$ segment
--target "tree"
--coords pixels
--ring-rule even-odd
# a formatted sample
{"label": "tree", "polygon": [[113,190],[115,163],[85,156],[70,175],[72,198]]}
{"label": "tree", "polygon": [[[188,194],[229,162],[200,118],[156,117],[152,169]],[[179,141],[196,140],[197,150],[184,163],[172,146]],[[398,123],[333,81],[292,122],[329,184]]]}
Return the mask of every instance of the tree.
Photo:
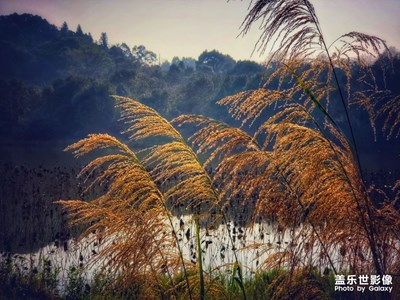
{"label": "tree", "polygon": [[225,72],[231,70],[235,65],[235,60],[231,57],[229,55],[225,55],[215,50],[211,50],[213,51],[205,51],[199,56],[196,67],[201,69],[205,69],[206,68],[210,69],[214,72]]}
{"label": "tree", "polygon": [[132,55],[135,60],[141,63],[152,65],[156,63],[157,59],[157,55],[153,52],[149,50],[146,49],[145,46],[141,45],[137,46],[134,46],[132,49]]}
{"label": "tree", "polygon": [[101,36],[99,42],[102,47],[108,49],[108,38],[106,33],[104,31],[102,34],[101,32]]}
{"label": "tree", "polygon": [[76,35],[78,36],[82,36],[85,34],[83,32],[80,24],[78,24],[76,31]]}
{"label": "tree", "polygon": [[165,60],[161,63],[160,68],[161,70],[165,72],[168,72],[169,68],[170,70],[171,64],[168,60]]}
{"label": "tree", "polygon": [[259,73],[263,71],[262,65],[256,63],[252,61],[245,60],[243,61],[238,61],[232,71],[233,74],[238,74],[249,75]]}
{"label": "tree", "polygon": [[169,67],[166,78],[171,84],[175,84],[179,82],[179,76],[183,73],[177,64],[173,64]]}
{"label": "tree", "polygon": [[65,20],[62,25],[60,30],[62,34],[65,34],[69,32],[69,28],[67,23]]}
{"label": "tree", "polygon": [[196,60],[194,58],[188,57],[183,57],[182,59],[182,63],[183,62],[185,67],[187,70],[190,69],[195,70],[196,68]]}
{"label": "tree", "polygon": [[126,43],[122,43],[122,44],[118,46],[122,51],[125,57],[130,58],[132,58],[132,54],[129,47]]}
{"label": "tree", "polygon": [[91,33],[89,33],[85,36],[87,36],[87,39],[90,44],[91,42],[92,44],[93,40]]}
{"label": "tree", "polygon": [[171,63],[172,65],[176,65],[179,66],[180,69],[186,71],[191,70],[191,71],[195,70],[196,66],[196,60],[190,57],[182,57],[182,59],[178,59],[180,58],[176,56],[172,59]]}
{"label": "tree", "polygon": [[75,49],[71,49],[68,53],[68,60],[69,62],[67,67],[70,74],[91,78],[95,77],[100,78],[107,78],[115,68],[115,63],[109,53],[103,50],[105,48],[99,47],[80,47]]}

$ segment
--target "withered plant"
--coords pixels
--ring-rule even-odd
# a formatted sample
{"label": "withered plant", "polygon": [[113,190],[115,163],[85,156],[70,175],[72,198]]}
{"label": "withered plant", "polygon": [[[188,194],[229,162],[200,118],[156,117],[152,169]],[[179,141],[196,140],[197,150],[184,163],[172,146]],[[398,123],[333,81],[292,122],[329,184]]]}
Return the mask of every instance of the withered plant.
{"label": "withered plant", "polygon": [[[158,137],[158,144],[153,144],[140,150],[141,159],[125,144],[106,134],[94,134],[66,148],[66,151],[72,151],[78,157],[96,151],[97,158],[93,159],[79,174],[87,181],[93,178],[88,186],[88,190],[99,185],[106,186],[106,192],[90,202],[76,200],[58,201],[70,211],[74,223],[90,225],[82,236],[102,240],[103,245],[98,259],[103,261],[105,270],[111,270],[117,274],[116,282],[124,287],[149,277],[154,281],[147,281],[148,289],[159,290],[163,285],[155,280],[166,275],[170,278],[171,290],[161,291],[169,293],[184,289],[186,297],[204,299],[206,282],[209,289],[218,292],[218,285],[204,273],[200,235],[200,223],[205,220],[212,224],[219,221],[223,216],[218,208],[219,196],[213,186],[210,178],[195,154],[177,130],[154,110],[136,101],[122,97],[114,96],[116,106],[121,112],[121,120],[127,127],[123,134],[127,135],[129,141],[141,141],[145,143],[147,139]],[[192,263],[184,258],[179,242],[177,232],[172,219],[172,212],[181,208],[192,215],[196,226],[197,264]],[[178,272],[184,273],[185,283],[174,282]]]}
{"label": "withered plant", "polygon": [[[389,60],[381,60],[383,73],[390,65],[390,52],[384,41],[378,37],[356,32],[351,32],[343,35],[328,46],[313,6],[310,1],[256,0],[242,25],[244,35],[257,21],[262,32],[255,49],[263,52],[271,50],[267,68],[273,63],[275,68],[260,90],[244,92],[221,100],[220,104],[227,105],[233,117],[243,120],[242,124],[258,125],[253,136],[254,141],[262,139],[260,146],[264,160],[265,173],[252,176],[243,180],[238,178],[227,186],[235,193],[245,190],[249,193],[253,188],[257,194],[256,213],[273,215],[288,228],[299,222],[313,229],[307,231],[311,238],[301,239],[305,247],[295,253],[303,255],[314,241],[320,244],[322,256],[328,255],[330,248],[339,249],[339,257],[346,258],[346,266],[357,272],[373,269],[379,274],[399,272],[395,268],[399,255],[399,213],[394,206],[396,201],[386,198],[384,202],[374,205],[378,201],[372,198],[374,188],[367,187],[363,178],[356,137],[348,107],[355,104],[365,109],[368,114],[375,134],[375,122],[379,116],[387,117],[382,130],[389,136],[398,135],[399,117],[399,97],[378,84],[370,62],[385,54]],[[241,154],[222,159],[220,170],[234,171]],[[339,125],[329,112],[331,108],[335,110],[342,109],[346,123]],[[211,140],[200,133],[194,140],[200,144]],[[355,80],[365,90],[352,90],[352,84]],[[352,69],[356,64],[359,69],[357,78],[353,78]],[[338,77],[342,73],[347,83],[341,87]],[[248,185],[252,178],[259,178],[256,184]],[[276,111],[266,120],[262,119],[271,111]],[[256,156],[254,149],[252,156],[245,154],[247,158]],[[290,255],[294,254],[293,249],[288,248]],[[328,257],[333,269],[332,257]],[[259,155],[254,160],[259,163]],[[367,265],[372,260],[373,266]],[[214,144],[217,152],[219,146]]]}
{"label": "withered plant", "polygon": [[[397,197],[391,199],[381,190],[367,185],[363,177],[356,137],[348,105],[358,105],[368,113],[373,133],[378,134],[375,125],[379,118],[385,118],[382,130],[388,138],[399,135],[399,95],[394,95],[384,86],[378,84],[371,62],[379,58],[383,77],[390,66],[391,54],[385,42],[378,37],[352,31],[341,36],[330,45],[326,44],[314,7],[309,1],[264,1],[255,1],[242,26],[244,35],[257,21],[262,32],[255,49],[262,51],[271,50],[266,68],[274,67],[265,84],[257,90],[243,92],[220,100],[219,104],[227,106],[234,119],[242,120],[242,130],[249,124],[251,135],[216,121],[196,116],[183,116],[176,119],[179,124],[194,123],[200,128],[191,138],[200,153],[209,153],[209,159],[206,163],[217,164],[214,181],[221,183],[221,195],[228,204],[235,196],[248,202],[242,205],[254,204],[252,225],[260,216],[275,220],[280,231],[291,233],[291,243],[280,252],[276,252],[264,262],[268,268],[284,265],[291,270],[307,267],[328,266],[336,273],[341,270],[350,270],[357,274],[374,270],[378,274],[397,274],[399,270],[399,233],[400,215],[396,207]],[[342,111],[345,123],[337,122],[329,110]],[[342,74],[346,82],[344,86],[340,85],[338,74]],[[354,65],[358,67],[358,78],[353,78]],[[353,90],[351,82],[356,82],[362,89]],[[264,245],[265,251],[270,251],[270,245]],[[398,181],[394,188],[398,189]]]}

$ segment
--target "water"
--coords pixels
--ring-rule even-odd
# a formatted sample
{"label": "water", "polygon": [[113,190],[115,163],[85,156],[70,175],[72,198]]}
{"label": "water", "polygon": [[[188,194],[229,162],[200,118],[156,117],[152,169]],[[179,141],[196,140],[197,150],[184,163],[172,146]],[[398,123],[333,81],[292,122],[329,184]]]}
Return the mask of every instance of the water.
{"label": "water", "polygon": [[[93,271],[101,267],[102,262],[90,263],[93,259],[98,258],[98,254],[101,250],[101,243],[96,244],[90,239],[77,240],[80,230],[70,228],[67,223],[67,213],[53,201],[61,199],[82,199],[83,185],[76,177],[81,167],[70,155],[61,151],[65,143],[57,146],[32,145],[23,149],[8,149],[9,156],[4,156],[0,164],[0,173],[3,179],[0,188],[1,195],[0,200],[0,251],[11,253],[21,265],[29,266],[36,265],[44,259],[51,261],[52,267],[60,269],[60,282],[65,282],[69,268],[75,266],[85,268],[85,275],[89,280],[93,275]],[[250,228],[246,227],[247,220],[251,211],[245,207],[240,213],[232,213],[230,218],[236,220],[221,225],[212,230],[202,226],[201,238],[205,270],[213,270],[225,265],[225,271],[231,271],[236,255],[246,275],[266,268],[263,264],[267,258],[276,253],[282,252],[289,247],[293,247],[303,239],[301,229],[283,232],[273,224],[264,221],[256,223]],[[185,259],[194,263],[198,258],[195,236],[195,225],[190,215],[179,216],[179,211],[173,221]],[[310,253],[301,254],[312,259],[318,259],[320,250],[317,242]],[[328,265],[326,261],[321,261],[321,267]],[[171,228],[166,224],[167,231],[172,232]],[[95,197],[94,193],[85,197]]]}
{"label": "water", "polygon": [[[280,250],[290,243],[290,239],[282,234],[274,232],[273,226],[265,223],[255,225],[251,230],[240,227],[235,227],[229,222],[228,226],[222,225],[213,230],[201,229],[200,233],[203,256],[204,270],[217,270],[229,273],[232,269],[235,258],[234,251],[243,270],[245,277],[261,268],[263,262],[270,254]],[[17,253],[13,255],[15,261],[22,267],[27,267],[31,268],[38,265],[45,260],[51,262],[52,268],[60,270],[58,277],[61,291],[67,279],[68,271],[72,267],[82,268],[84,277],[90,281],[95,271],[102,267],[104,261],[99,258],[98,254],[105,245],[98,242],[94,235],[79,240],[71,239],[62,243],[54,242],[47,245],[32,253]],[[185,260],[196,263],[198,258],[195,230],[195,225],[190,216],[173,217],[174,225]],[[267,247],[269,251],[263,253]],[[253,245],[261,245],[257,248]],[[232,239],[228,238],[230,233]]]}

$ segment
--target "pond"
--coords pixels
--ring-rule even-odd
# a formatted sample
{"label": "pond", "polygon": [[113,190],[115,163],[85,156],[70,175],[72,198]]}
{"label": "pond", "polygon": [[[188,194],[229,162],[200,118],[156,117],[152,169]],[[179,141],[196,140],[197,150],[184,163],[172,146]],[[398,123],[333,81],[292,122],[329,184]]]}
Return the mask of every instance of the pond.
{"label": "pond", "polygon": [[[9,149],[1,148],[9,154],[0,165],[0,173],[2,177],[0,205],[0,251],[2,251],[2,259],[12,256],[21,266],[31,266],[44,261],[50,261],[52,266],[60,269],[60,282],[65,282],[68,269],[73,266],[85,268],[85,276],[90,280],[94,270],[101,268],[101,261],[91,264],[92,259],[96,259],[101,251],[102,242],[88,239],[77,240],[82,229],[68,227],[67,213],[53,201],[61,199],[81,199],[84,188],[81,182],[76,177],[82,166],[77,163],[70,155],[62,152],[63,144],[54,146],[44,145],[29,145],[29,147]],[[219,224],[214,230],[205,227],[201,228],[201,241],[205,271],[223,266],[227,266],[225,271],[230,271],[236,256],[245,274],[250,274],[261,268],[265,268],[263,264],[267,257],[274,253],[282,252],[289,247],[295,248],[304,235],[311,232],[298,229],[284,232],[275,224],[265,221],[259,221],[250,227],[246,226],[249,210],[244,208],[240,213],[231,213],[231,222]],[[195,264],[197,260],[195,233],[195,225],[190,215],[181,216],[178,211],[173,218],[174,228],[185,258]],[[316,243],[309,253],[303,255],[311,260],[316,259],[322,269],[329,264],[326,260],[319,260],[321,249]],[[102,191],[98,190],[84,196],[89,199]],[[341,264],[339,256],[333,251],[337,264]],[[166,224],[166,230],[172,232],[170,226]]]}

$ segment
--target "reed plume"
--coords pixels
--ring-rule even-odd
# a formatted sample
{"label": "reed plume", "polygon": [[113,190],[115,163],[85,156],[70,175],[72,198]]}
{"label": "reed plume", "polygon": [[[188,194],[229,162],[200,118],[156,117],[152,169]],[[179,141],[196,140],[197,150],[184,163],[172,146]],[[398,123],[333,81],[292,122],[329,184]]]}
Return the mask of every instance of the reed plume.
{"label": "reed plume", "polygon": [[[282,230],[297,228],[302,224],[312,225],[314,233],[309,235],[308,245],[329,244],[331,249],[340,242],[332,232],[332,227],[342,234],[342,239],[357,237],[358,241],[363,244],[366,242],[357,212],[356,202],[353,201],[355,192],[359,198],[362,191],[353,187],[360,187],[360,180],[355,163],[351,158],[351,150],[346,140],[331,126],[332,134],[336,134],[338,142],[334,144],[318,131],[293,122],[300,120],[304,123],[312,121],[310,115],[297,104],[287,108],[262,124],[253,137],[239,128],[230,128],[225,124],[198,116],[183,116],[175,119],[182,124],[194,123],[202,127],[190,138],[198,146],[198,150],[210,157],[215,157],[217,153],[221,153],[213,179],[215,183],[219,183],[221,197],[225,197],[224,207],[228,206],[234,198],[242,199],[241,205],[246,206],[254,202],[252,224],[259,217],[275,220]],[[221,103],[231,103],[236,106],[233,96],[222,100]],[[257,138],[263,132],[266,137],[263,143],[258,143]],[[321,254],[325,256],[329,255],[326,248]],[[303,233],[311,228],[304,226]],[[319,236],[319,240],[314,236],[316,232]],[[305,249],[302,249],[299,253],[305,253]],[[345,171],[352,176],[345,176]],[[301,242],[303,248],[307,243]],[[242,98],[241,94],[236,97]],[[262,100],[268,102],[267,98]]]}
{"label": "reed plume", "polygon": [[[219,104],[226,105],[234,118],[242,120],[242,127],[258,125],[252,138],[252,149],[246,152],[246,145],[235,145],[237,153],[231,155],[224,144],[216,138],[224,139],[222,132],[230,132],[226,129],[218,131],[216,126],[187,115],[184,123],[191,121],[204,126],[192,138],[200,151],[210,151],[210,157],[215,158],[215,153],[225,153],[217,168],[215,179],[225,183],[223,196],[241,196],[245,199],[256,198],[253,220],[259,215],[277,219],[287,230],[305,222],[310,224],[318,238],[310,236],[306,247],[296,252],[305,253],[310,245],[317,241],[322,245],[329,245],[331,249],[342,249],[342,257],[350,253],[345,248],[361,249],[369,245],[375,266],[378,272],[382,271],[383,252],[378,249],[377,241],[382,238],[375,221],[378,210],[373,204],[362,179],[356,141],[345,102],[361,105],[368,112],[373,130],[377,114],[388,114],[384,129],[388,128],[388,122],[396,113],[388,113],[394,98],[378,110],[376,105],[391,97],[389,92],[378,88],[368,57],[376,57],[388,49],[385,42],[378,37],[355,32],[342,35],[327,48],[314,8],[309,1],[256,1],[242,25],[244,35],[255,21],[261,21],[262,34],[257,44],[262,53],[269,46],[279,48],[271,54],[270,64],[274,58],[275,68],[262,88],[252,91],[246,91],[220,100]],[[351,134],[350,143],[338,124],[328,112],[331,98],[338,89]],[[363,75],[357,80],[368,86],[365,91],[352,91],[352,64],[355,58]],[[337,78],[338,69],[346,76],[346,99]],[[361,261],[352,256],[361,266],[366,260],[363,252]],[[294,253],[294,248],[289,251],[282,251],[283,255]],[[350,223],[351,231],[341,226]],[[391,243],[397,239],[396,235],[391,235]],[[277,83],[277,90],[269,87]],[[399,123],[394,120],[392,128]],[[252,164],[257,167],[252,168],[247,165]],[[393,128],[388,134],[393,134]]]}
{"label": "reed plume", "polygon": [[129,134],[129,139],[133,141],[137,141],[160,135],[171,140],[169,142],[153,145],[145,149],[146,154],[142,161],[145,167],[151,170],[149,172],[155,182],[158,182],[166,197],[167,201],[173,205],[178,207],[182,204],[186,208],[193,211],[194,208],[199,208],[204,204],[212,204],[218,202],[218,196],[213,189],[208,176],[196,155],[176,129],[165,119],[152,109],[136,101],[126,98],[115,96],[117,103],[116,107],[122,110],[121,119],[129,128],[123,132]]}
{"label": "reed plume", "polygon": [[[242,34],[246,33],[256,21],[260,21],[261,36],[256,46],[262,53],[269,47],[272,51],[268,64],[272,62],[277,66],[263,88],[267,90],[272,83],[278,82],[277,91],[282,92],[311,116],[314,124],[305,126],[316,129],[328,143],[326,144],[334,153],[335,159],[339,166],[339,171],[350,190],[349,200],[355,203],[355,211],[358,215],[358,224],[367,240],[374,263],[375,270],[381,274],[385,269],[383,261],[386,254],[380,249],[383,236],[378,228],[380,209],[374,206],[371,200],[371,192],[365,185],[361,173],[361,166],[355,134],[348,109],[349,104],[358,105],[366,110],[375,135],[375,124],[378,116],[384,116],[386,120],[382,130],[388,132],[388,137],[392,136],[398,125],[397,114],[399,108],[395,104],[397,97],[391,94],[384,86],[380,88],[370,62],[383,54],[390,58],[391,54],[384,40],[378,37],[357,32],[351,32],[341,36],[328,46],[324,38],[319,21],[312,3],[306,0],[280,1],[267,1],[259,0],[254,3],[242,25]],[[348,143],[341,127],[328,113],[331,105],[342,106],[350,137]],[[282,138],[287,126],[283,124],[271,125],[266,121],[263,130],[277,130],[276,136]],[[288,178],[306,179],[305,175],[289,169]],[[244,113],[247,100],[243,100],[234,108]],[[344,75],[346,82],[344,90],[338,79],[339,71]],[[275,116],[285,114],[288,105],[286,101]],[[357,62],[358,70],[357,78],[353,79],[353,61]],[[355,79],[364,90],[351,90]],[[298,139],[295,128],[291,125],[290,137]],[[233,104],[232,99],[227,98],[223,104]],[[381,64],[384,81],[386,65]],[[297,193],[298,183],[294,183],[292,190]],[[399,239],[395,235],[391,235],[391,243]],[[295,161],[288,162],[282,161],[284,168]],[[303,126],[304,119],[300,118],[296,123]],[[284,147],[291,147],[293,143],[289,142]],[[326,118],[322,121],[317,112]],[[385,60],[379,60],[375,63],[388,62]],[[338,185],[324,187],[331,189]],[[340,100],[332,103],[333,98]],[[306,135],[308,130],[301,129]],[[311,142],[304,141],[303,146]],[[308,190],[298,195],[307,194]],[[338,140],[344,148],[338,145]],[[308,152],[298,152],[304,155]]]}
{"label": "reed plume", "polygon": [[[213,187],[210,179],[196,155],[176,129],[165,119],[152,109],[136,101],[127,98],[115,96],[116,106],[121,112],[121,119],[127,128],[123,133],[127,135],[129,141],[145,141],[150,138],[161,137],[159,143],[141,149],[141,159],[125,144],[106,134],[93,134],[89,137],[67,147],[65,151],[71,151],[78,157],[94,152],[99,156],[92,160],[79,174],[88,185],[87,190],[100,186],[105,186],[105,193],[90,202],[76,200],[58,201],[71,212],[75,224],[88,224],[88,229],[84,232],[83,237],[90,237],[92,232],[96,233],[94,238],[103,240],[104,245],[99,258],[108,261],[107,268],[117,271],[119,282],[125,282],[127,286],[150,275],[156,279],[166,272],[176,274],[180,267],[183,267],[187,287],[186,291],[189,298],[193,298],[197,292],[204,297],[204,285],[209,279],[203,277],[201,248],[199,243],[199,272],[189,272],[188,266],[195,270],[193,264],[184,260],[177,236],[177,232],[171,219],[171,212],[176,208],[195,214],[197,219],[210,216],[209,211],[217,206],[219,197]],[[199,276],[202,289],[198,290],[190,287],[191,276]],[[174,286],[172,274],[169,274],[174,290],[179,286]],[[152,288],[157,287],[157,282],[149,283]],[[214,219],[219,218],[217,214],[212,214]],[[168,233],[167,227],[171,228],[172,234]]]}
{"label": "reed plume", "polygon": [[[106,192],[89,202],[77,200],[58,201],[69,210],[74,224],[88,224],[87,228],[83,235],[93,241],[101,241],[102,245],[99,255],[92,263],[101,262],[105,271],[110,269],[118,274],[116,284],[126,288],[137,282],[146,282],[148,290],[154,290],[158,286],[156,280],[169,268],[177,271],[179,264],[179,257],[172,251],[175,247],[165,230],[165,222],[168,212],[159,204],[164,202],[163,196],[134,153],[124,144],[113,137],[106,134],[93,134],[89,137],[67,147],[65,151],[71,151],[78,157],[97,151],[98,157],[92,160],[79,174],[85,181],[89,181],[87,189],[95,188],[96,186],[107,185]],[[113,154],[103,153],[108,149],[113,150]],[[147,279],[154,278],[153,282]],[[101,149],[103,154],[99,155]]]}
{"label": "reed plume", "polygon": [[[355,60],[360,69],[356,79],[360,83],[366,84],[365,89],[388,93],[385,87],[378,87],[370,62],[377,59],[381,54],[387,54],[391,59],[391,53],[385,41],[379,37],[354,31],[341,35],[329,45],[325,41],[317,15],[311,2],[307,0],[294,0],[290,1],[276,0],[269,1],[257,0],[253,5],[242,24],[242,35],[246,34],[256,22],[260,22],[261,35],[255,47],[259,52],[264,53],[267,49],[271,51],[270,58],[267,62],[267,66],[273,62],[276,68],[266,82],[266,86],[276,78],[280,84],[292,82],[289,90],[293,92],[304,92],[301,86],[291,80],[291,75],[287,66],[294,70],[321,101],[325,102],[326,109],[328,110],[332,92],[337,91],[342,105],[345,111],[347,121],[351,134],[352,143],[357,147],[350,119],[347,110],[347,105],[354,103],[358,97],[352,94],[351,83],[353,76],[351,69]],[[365,108],[370,117],[371,125],[375,132],[375,120],[373,111],[371,107],[376,104],[377,98],[372,95],[364,98],[361,107]],[[339,85],[338,75],[339,71],[344,74],[346,83],[344,89]],[[384,79],[387,66],[378,61]],[[303,93],[303,99],[307,100],[307,94]],[[399,124],[395,120],[389,124]],[[388,121],[391,116],[387,116]]]}
{"label": "reed plume", "polygon": [[[173,126],[165,119],[152,109],[138,102],[125,97],[114,96],[117,103],[116,107],[122,110],[121,119],[129,127],[124,133],[135,132],[129,136],[129,139],[136,141],[145,139],[151,136],[160,135],[170,139],[171,141],[149,147],[145,150],[147,153],[143,160],[143,164],[151,170],[149,172],[155,182],[159,184],[169,204],[172,208],[177,207],[184,207],[186,211],[194,214],[194,218],[197,230],[197,248],[198,260],[200,287],[200,298],[204,299],[204,272],[202,268],[202,251],[199,238],[199,223],[200,219],[207,218],[211,224],[215,224],[225,216],[220,213],[220,198],[203,166],[192,149],[185,140]],[[244,299],[246,298],[245,291],[242,290]],[[238,262],[235,254],[236,264]]]}

